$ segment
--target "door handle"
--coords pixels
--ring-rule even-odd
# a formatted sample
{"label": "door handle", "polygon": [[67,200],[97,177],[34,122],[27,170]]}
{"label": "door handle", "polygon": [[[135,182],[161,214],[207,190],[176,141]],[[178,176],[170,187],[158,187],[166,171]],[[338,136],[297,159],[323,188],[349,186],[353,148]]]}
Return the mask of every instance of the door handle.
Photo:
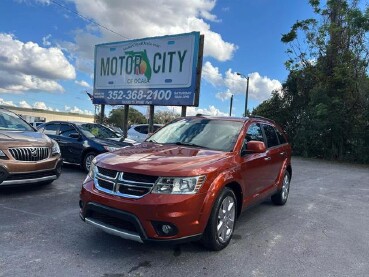
{"label": "door handle", "polygon": [[281,152],[280,155],[283,156],[285,155],[285,152]]}
{"label": "door handle", "polygon": [[266,157],[263,159],[267,161],[271,160],[271,157]]}

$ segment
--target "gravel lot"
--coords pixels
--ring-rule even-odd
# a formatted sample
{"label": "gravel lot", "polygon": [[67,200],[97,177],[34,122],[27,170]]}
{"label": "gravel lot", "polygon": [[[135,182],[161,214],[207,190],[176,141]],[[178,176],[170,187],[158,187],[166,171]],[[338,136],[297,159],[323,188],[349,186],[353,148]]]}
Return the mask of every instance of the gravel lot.
{"label": "gravel lot", "polygon": [[208,252],[196,243],[192,243],[176,246],[146,245],[124,240],[118,237],[112,236],[80,221],[78,204],[80,187],[85,175],[78,167],[66,166],[60,179],[50,185],[35,187],[7,189],[0,189],[0,276],[100,276],[109,277],[132,276],[306,276],[369,276],[369,166],[351,165],[304,159],[294,158],[290,198],[284,207],[276,207],[267,201],[244,212],[238,221],[233,239],[228,247],[220,252]]}

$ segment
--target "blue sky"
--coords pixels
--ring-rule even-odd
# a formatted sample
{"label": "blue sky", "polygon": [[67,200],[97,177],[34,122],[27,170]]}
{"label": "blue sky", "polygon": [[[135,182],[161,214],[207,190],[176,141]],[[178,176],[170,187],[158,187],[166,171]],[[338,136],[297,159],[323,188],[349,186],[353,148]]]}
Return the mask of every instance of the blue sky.
{"label": "blue sky", "polygon": [[[192,1],[172,0],[151,1],[144,0],[3,0],[0,3],[0,104],[85,113],[93,113],[94,107],[84,91],[92,92],[93,78],[93,52],[95,44],[162,35],[198,31],[205,35],[205,48],[201,86],[200,104],[198,108],[189,108],[189,113],[200,112],[217,115],[229,114],[230,95],[234,95],[233,115],[242,116],[244,108],[246,81],[235,73],[239,72],[250,77],[249,105],[251,109],[269,97],[272,90],[278,88],[285,80],[288,74],[283,64],[287,57],[285,51],[287,47],[280,42],[281,34],[288,32],[294,22],[314,16],[307,0],[221,0],[217,1],[203,0]],[[94,21],[108,29],[90,23]],[[135,107],[144,112],[146,107]],[[107,29],[113,30],[117,35]]]}

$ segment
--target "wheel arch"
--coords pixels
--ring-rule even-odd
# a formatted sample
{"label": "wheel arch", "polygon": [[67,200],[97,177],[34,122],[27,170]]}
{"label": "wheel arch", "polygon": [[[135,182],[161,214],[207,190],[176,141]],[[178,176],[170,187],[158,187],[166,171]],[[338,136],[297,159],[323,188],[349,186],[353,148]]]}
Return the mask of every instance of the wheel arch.
{"label": "wheel arch", "polygon": [[234,193],[236,197],[237,203],[237,218],[239,217],[242,211],[243,199],[243,192],[240,184],[234,181],[234,182],[229,183],[224,186],[225,187],[230,188]]}

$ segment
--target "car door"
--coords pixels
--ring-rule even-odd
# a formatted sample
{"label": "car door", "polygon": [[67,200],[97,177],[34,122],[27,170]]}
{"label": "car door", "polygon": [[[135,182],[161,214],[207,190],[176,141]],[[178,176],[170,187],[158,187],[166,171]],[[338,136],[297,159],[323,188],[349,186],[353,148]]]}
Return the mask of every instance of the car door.
{"label": "car door", "polygon": [[62,156],[67,162],[76,163],[80,163],[83,151],[83,143],[80,135],[78,131],[73,125],[65,123],[61,123],[59,131],[58,142],[61,150]]}
{"label": "car door", "polygon": [[285,158],[284,154],[283,147],[279,142],[278,136],[275,129],[272,125],[268,124],[262,124],[262,128],[266,139],[267,147],[266,157],[268,162],[268,168],[265,172],[265,176],[267,179],[268,187],[271,187],[276,184],[278,177],[283,165],[284,158]]}
{"label": "car door", "polygon": [[[260,190],[268,185],[268,180],[263,172],[267,171],[270,164],[268,159],[266,153],[247,153],[242,155],[241,168],[241,172],[243,183],[246,201],[250,203],[257,199],[260,195]],[[245,136],[244,144],[244,148],[247,149],[247,143],[250,141],[259,141],[264,142],[264,138],[261,127],[259,123],[251,123],[248,127]]]}

